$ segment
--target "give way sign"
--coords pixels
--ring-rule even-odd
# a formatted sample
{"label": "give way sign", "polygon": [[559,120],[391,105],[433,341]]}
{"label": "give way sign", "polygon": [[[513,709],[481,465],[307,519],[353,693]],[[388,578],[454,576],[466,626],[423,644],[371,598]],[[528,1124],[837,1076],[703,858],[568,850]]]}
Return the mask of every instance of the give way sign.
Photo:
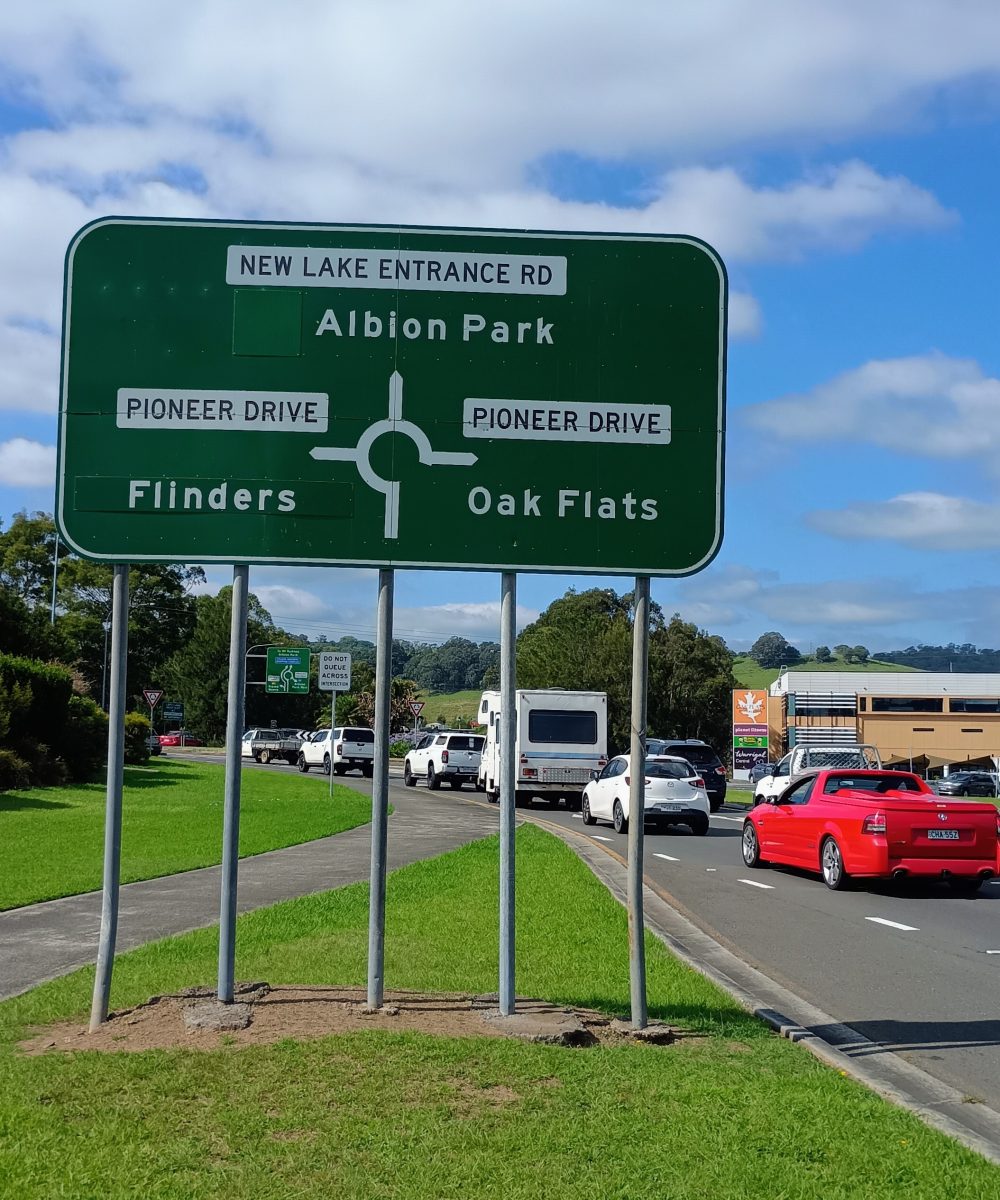
{"label": "give way sign", "polygon": [[153,689],[144,689],[143,694],[145,699],[151,709],[155,709],[163,695],[163,690]]}
{"label": "give way sign", "polygon": [[409,705],[410,711],[414,716],[418,716],[424,707],[424,701],[412,701]]}

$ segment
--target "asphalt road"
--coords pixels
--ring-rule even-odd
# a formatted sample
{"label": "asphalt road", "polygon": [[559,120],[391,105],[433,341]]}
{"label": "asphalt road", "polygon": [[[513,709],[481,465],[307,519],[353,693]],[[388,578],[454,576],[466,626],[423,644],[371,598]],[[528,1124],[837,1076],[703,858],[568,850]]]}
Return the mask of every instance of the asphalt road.
{"label": "asphalt road", "polygon": [[[844,1024],[967,1095],[1000,1111],[1000,881],[988,884],[973,898],[955,895],[944,885],[855,884],[850,891],[833,893],[815,876],[790,868],[746,869],[739,852],[743,810],[733,804],[712,816],[709,835],[697,838],[682,827],[665,833],[648,832],[645,839],[645,876],[677,910],[747,963]],[[583,826],[580,815],[536,803],[533,815],[570,828],[627,858],[627,840],[609,825]],[[433,804],[436,816],[450,805],[487,804],[468,788],[456,793],[446,787],[430,796],[421,785],[419,794]],[[371,782],[350,774],[337,780],[367,792]],[[396,775],[390,782],[390,792],[413,795]],[[284,764],[255,769],[289,771]]]}
{"label": "asphalt road", "polygon": [[[978,897],[955,896],[946,885],[855,884],[846,892],[831,893],[817,877],[792,868],[746,869],[740,854],[742,810],[728,805],[712,817],[709,835],[699,838],[682,829],[663,833],[646,832],[644,851],[645,875],[694,923],[762,972],[850,1027],[967,1094],[1000,1110],[1000,882],[988,883]],[[579,815],[538,807],[537,812],[555,823],[572,826],[627,858],[627,838],[616,834],[610,824],[584,828]]]}

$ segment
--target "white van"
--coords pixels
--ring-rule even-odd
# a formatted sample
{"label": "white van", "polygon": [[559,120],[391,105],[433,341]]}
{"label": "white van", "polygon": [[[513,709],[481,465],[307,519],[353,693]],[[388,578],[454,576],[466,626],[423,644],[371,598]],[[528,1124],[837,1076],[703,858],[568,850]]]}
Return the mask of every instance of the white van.
{"label": "white van", "polygon": [[365,777],[371,777],[373,773],[375,735],[372,729],[360,727],[344,727],[331,729],[321,729],[310,735],[300,748],[297,765],[300,771],[307,772],[311,766],[319,766],[328,774],[332,765],[333,773],[340,775],[351,769],[359,770]]}
{"label": "white van", "polygon": [[[580,811],[583,791],[595,770],[601,770],[607,763],[607,694],[600,692],[553,689],[518,689],[515,693],[516,719],[515,761],[516,765],[515,794],[517,804],[528,804],[535,795],[555,805],[563,798],[572,810]],[[478,719],[486,730],[478,781],[490,801],[498,803],[500,786],[500,691],[487,691],[482,694]]]}

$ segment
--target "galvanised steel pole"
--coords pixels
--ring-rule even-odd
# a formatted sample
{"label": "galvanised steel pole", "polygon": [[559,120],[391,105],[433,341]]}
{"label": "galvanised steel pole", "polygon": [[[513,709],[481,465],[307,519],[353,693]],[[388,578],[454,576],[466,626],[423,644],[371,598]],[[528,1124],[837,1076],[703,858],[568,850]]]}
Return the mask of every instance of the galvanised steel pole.
{"label": "galvanised steel pole", "polygon": [[55,535],[55,541],[53,571],[52,587],[51,591],[50,624],[54,625],[56,613],[57,575],[59,547],[60,542],[58,530]]}
{"label": "galvanised steel pole", "polygon": [[115,564],[112,586],[111,671],[108,735],[108,750],[101,925],[89,1030],[94,1030],[107,1019],[115,951],[119,905],[121,829],[128,628],[129,572],[128,565]]}
{"label": "galvanised steel pole", "polygon": [[225,759],[224,816],[222,859],[218,969],[218,1000],[231,1004],[234,994],[235,948],[238,872],[241,776],[241,745],[245,714],[246,648],[248,606],[249,566],[236,565],[233,577]]}
{"label": "galvanised steel pole", "polygon": [[631,1010],[633,1029],[644,1029],[648,1022],[644,938],[643,877],[645,777],[650,585],[649,576],[637,576],[635,580],[633,641],[631,726],[627,888]]}
{"label": "galvanised steel pole", "polygon": [[379,569],[375,711],[375,735],[372,802],[367,1004],[371,1010],[382,1008],[384,994],[384,958],[388,789],[389,785],[388,762],[394,574],[393,569]]}
{"label": "galvanised steel pole", "polygon": [[516,715],[515,698],[516,676],[516,573],[504,572],[501,579],[501,629],[500,778],[500,908],[499,1009],[506,1017],[515,1012],[515,773]]}

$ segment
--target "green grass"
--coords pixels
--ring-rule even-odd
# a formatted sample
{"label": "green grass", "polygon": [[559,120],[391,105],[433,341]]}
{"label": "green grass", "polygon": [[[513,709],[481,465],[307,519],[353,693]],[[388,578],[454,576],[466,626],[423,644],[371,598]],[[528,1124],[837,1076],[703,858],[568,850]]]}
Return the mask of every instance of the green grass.
{"label": "green grass", "polygon": [[420,718],[426,723],[439,723],[450,726],[478,720],[479,703],[482,695],[482,689],[443,693],[418,691],[418,698],[424,701],[425,705]]}
{"label": "green grass", "polygon": [[[0,910],[100,888],[102,874],[105,784],[96,783],[70,788],[35,789],[0,793]],[[123,884],[219,863],[221,856],[224,770],[221,766],[159,759],[146,766],[126,768],[123,801],[121,876]],[[370,819],[370,800],[336,784],[332,803],[328,800],[326,783],[290,773],[244,771],[241,789],[240,854],[246,856],[311,840],[363,824]]]}
{"label": "green grass", "polygon": [[[982,1200],[1000,1188],[998,1170],[777,1037],[648,937],[650,1012],[701,1034],[668,1049],[621,1046],[580,1051],[483,1039],[455,1040],[375,1031],[244,1049],[20,1057],[13,1047],[29,1025],[86,1013],[93,975],[89,968],[0,1005],[0,1190],[22,1200],[54,1196],[196,1200],[215,1196],[320,1197],[547,1197],[749,1200],[941,1200]],[[518,831],[518,983],[520,992],[622,1012],[628,1001],[626,917],[620,907],[566,847],[534,826]],[[386,980],[389,987],[484,991],[496,989],[497,841],[490,839],[390,875],[387,892]],[[239,919],[237,975],[280,982],[365,983],[367,887],[356,885],[247,914]],[[118,960],[113,999],[118,1006],[215,977],[216,934],[207,929],[137,950]]]}
{"label": "green grass", "polygon": [[[911,672],[919,669],[875,660],[862,664],[847,664],[839,660],[827,663],[819,663],[813,660],[804,660],[788,668],[795,671],[822,672],[840,671],[853,673],[860,672]],[[759,689],[769,687],[778,677],[780,670],[760,667],[753,659],[745,656],[735,658],[733,670],[739,686]]]}

